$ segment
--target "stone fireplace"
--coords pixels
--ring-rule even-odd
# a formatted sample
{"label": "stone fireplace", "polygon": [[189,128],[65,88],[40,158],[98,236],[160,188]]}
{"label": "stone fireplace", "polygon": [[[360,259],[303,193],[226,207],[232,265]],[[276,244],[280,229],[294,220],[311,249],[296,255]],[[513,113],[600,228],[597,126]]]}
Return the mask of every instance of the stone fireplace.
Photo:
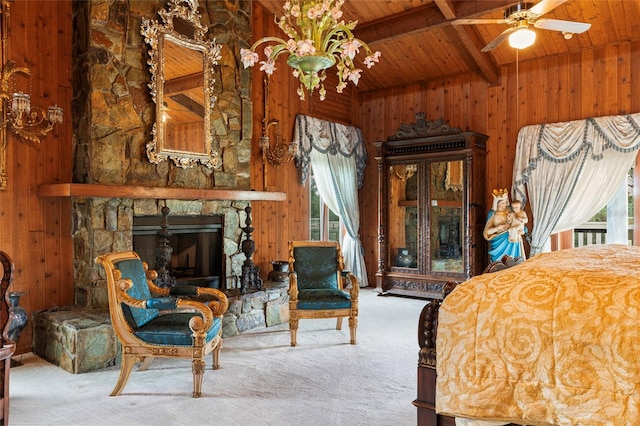
{"label": "stone fireplace", "polygon": [[[140,33],[141,18],[157,19],[157,12],[168,4],[163,0],[106,2],[102,0],[74,1],[74,65],[72,114],[74,155],[72,184],[53,184],[39,190],[39,196],[64,196],[71,197],[74,276],[76,306],[51,310],[34,315],[34,353],[74,373],[89,371],[115,363],[118,346],[108,318],[108,300],[104,271],[94,263],[95,257],[106,252],[138,249],[137,225],[150,217],[158,218],[158,230],[163,206],[170,209],[169,224],[173,216],[216,225],[215,248],[209,248],[220,261],[206,267],[202,277],[218,277],[218,284],[229,296],[230,306],[223,320],[223,336],[230,336],[258,327],[280,324],[288,320],[287,289],[270,289],[240,295],[240,277],[245,256],[241,249],[246,216],[245,209],[256,198],[250,182],[251,140],[252,135],[251,70],[244,70],[239,63],[239,49],[250,45],[250,2],[219,0],[200,1],[203,23],[222,48],[214,89],[217,100],[211,115],[211,126],[221,161],[214,169],[200,164],[187,169],[168,161],[153,163],[147,158],[146,147],[151,138],[156,111],[148,87],[150,76],[147,66],[147,49]],[[183,250],[178,236],[175,244],[178,251],[175,268],[189,267],[198,256],[190,247]],[[149,243],[141,243],[146,261],[151,254]],[[215,285],[212,278],[205,284]]]}
{"label": "stone fireplace", "polygon": [[[221,218],[216,242],[220,263],[216,264],[219,285],[229,289],[237,288],[242,263],[245,258],[239,250],[246,208],[251,200],[233,199],[218,200],[208,196],[191,199],[175,198],[162,194],[162,188],[243,191],[250,190],[250,173],[252,122],[252,106],[250,95],[251,71],[238,66],[239,48],[248,46],[251,38],[250,21],[250,2],[231,2],[223,0],[200,1],[201,22],[208,27],[207,37],[215,38],[222,48],[213,90],[217,99],[211,115],[211,126],[221,161],[214,169],[201,164],[183,168],[168,160],[153,164],[147,157],[147,144],[152,140],[152,128],[155,121],[155,105],[149,92],[148,48],[140,32],[142,19],[159,19],[158,11],[167,8],[167,0],[105,2],[101,0],[74,3],[74,97],[73,101],[74,139],[74,181],[88,184],[148,187],[160,189],[158,197],[150,197],[146,194],[119,194],[117,190],[109,197],[73,198],[76,304],[84,307],[105,306],[106,294],[100,284],[102,271],[92,260],[103,252],[137,249],[133,233],[136,222],[147,216],[160,218],[163,206],[170,209],[169,224],[173,217],[192,217],[195,221],[214,217]],[[156,262],[145,253],[145,258],[153,269]],[[178,260],[184,268],[186,257]],[[189,262],[195,260],[190,253]]]}

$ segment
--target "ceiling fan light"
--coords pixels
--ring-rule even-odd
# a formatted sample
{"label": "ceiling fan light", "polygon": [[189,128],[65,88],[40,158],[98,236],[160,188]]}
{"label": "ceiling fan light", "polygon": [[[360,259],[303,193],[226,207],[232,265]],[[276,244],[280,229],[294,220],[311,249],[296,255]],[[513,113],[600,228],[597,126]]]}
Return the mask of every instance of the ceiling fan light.
{"label": "ceiling fan light", "polygon": [[523,49],[528,47],[534,44],[536,37],[536,33],[528,28],[519,28],[509,36],[509,43],[511,47],[519,49]]}

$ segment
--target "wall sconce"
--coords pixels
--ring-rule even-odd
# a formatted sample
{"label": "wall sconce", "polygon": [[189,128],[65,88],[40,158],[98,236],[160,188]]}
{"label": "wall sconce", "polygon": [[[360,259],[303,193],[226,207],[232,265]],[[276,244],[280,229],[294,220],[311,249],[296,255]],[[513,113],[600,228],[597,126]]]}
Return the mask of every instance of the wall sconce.
{"label": "wall sconce", "polygon": [[17,67],[14,61],[8,60],[9,16],[9,11],[11,0],[2,0],[1,21],[0,20],[2,44],[1,49],[2,69],[0,79],[0,190],[6,190],[7,186],[6,154],[7,148],[7,129],[11,129],[14,133],[27,142],[40,143],[40,137],[46,136],[56,124],[61,124],[63,117],[63,110],[56,105],[49,107],[47,111],[31,105],[31,94],[18,91],[14,91],[16,77],[20,76],[26,79],[29,91],[31,87],[31,71],[26,67]]}
{"label": "wall sconce", "polygon": [[[298,147],[297,143],[293,142],[290,144],[282,143],[281,138],[281,132],[278,120],[269,120],[269,111],[268,107],[269,91],[269,77],[263,79],[264,89],[264,116],[262,120],[262,135],[259,141],[259,146],[263,156],[263,186],[265,191],[267,191],[267,163],[277,167],[292,160],[297,153]],[[272,147],[269,135],[269,131],[272,126],[275,127],[275,145]]]}

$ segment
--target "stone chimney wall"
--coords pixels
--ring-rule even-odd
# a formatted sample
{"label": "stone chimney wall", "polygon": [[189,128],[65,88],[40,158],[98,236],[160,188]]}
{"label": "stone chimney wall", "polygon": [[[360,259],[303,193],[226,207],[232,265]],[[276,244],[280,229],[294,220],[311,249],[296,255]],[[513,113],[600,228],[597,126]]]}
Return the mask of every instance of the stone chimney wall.
{"label": "stone chimney wall", "polygon": [[[235,0],[200,0],[202,22],[209,28],[208,35],[222,45],[222,57],[217,68],[215,90],[217,101],[212,116],[212,126],[222,161],[214,170],[201,165],[181,169],[168,160],[153,165],[147,158],[146,145],[152,138],[151,131],[155,118],[155,107],[149,91],[148,47],[139,31],[142,18],[161,20],[157,12],[167,7],[168,1],[130,0],[89,0],[74,2],[74,94],[72,115],[75,129],[73,137],[74,157],[73,181],[78,183],[243,190],[250,189],[250,169],[252,122],[250,91],[251,70],[244,70],[238,58],[240,48],[248,46],[251,38],[250,21],[250,2]],[[175,215],[200,215],[221,214],[225,215],[224,248],[226,260],[226,287],[234,287],[245,257],[239,250],[244,222],[244,209],[249,202],[215,201],[194,201],[110,198],[74,198],[73,203],[74,225],[73,229],[76,294],[76,304],[85,307],[106,307],[106,290],[100,284],[103,272],[93,261],[96,256],[106,252],[132,249],[132,224],[134,215],[159,215],[162,207],[167,205]]]}

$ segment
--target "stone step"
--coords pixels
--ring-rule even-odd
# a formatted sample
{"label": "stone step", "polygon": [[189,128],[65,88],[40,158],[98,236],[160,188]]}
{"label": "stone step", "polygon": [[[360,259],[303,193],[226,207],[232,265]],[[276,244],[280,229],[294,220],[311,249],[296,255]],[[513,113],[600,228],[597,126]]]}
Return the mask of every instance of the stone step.
{"label": "stone step", "polygon": [[119,354],[120,347],[111,324],[108,310],[67,307],[38,312],[33,315],[33,352],[42,358],[58,366],[71,373],[82,373],[99,369],[114,365]]}

